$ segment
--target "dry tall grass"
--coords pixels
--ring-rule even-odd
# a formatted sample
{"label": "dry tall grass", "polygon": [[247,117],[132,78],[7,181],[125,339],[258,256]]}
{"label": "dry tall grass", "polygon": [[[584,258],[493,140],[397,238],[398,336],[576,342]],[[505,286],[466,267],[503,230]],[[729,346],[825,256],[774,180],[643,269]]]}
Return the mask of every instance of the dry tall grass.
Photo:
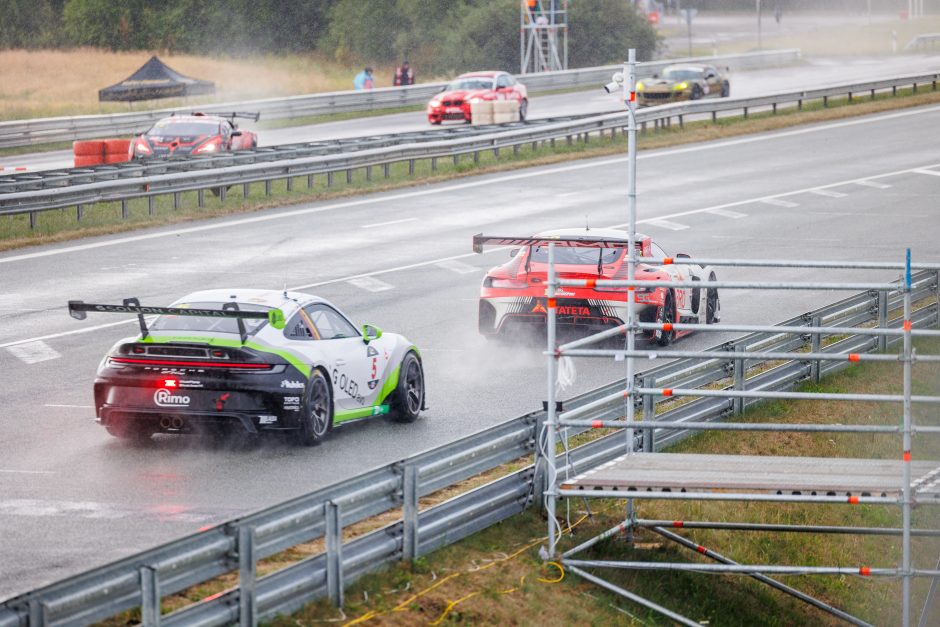
{"label": "dry tall grass", "polygon": [[[147,109],[208,102],[228,102],[320,92],[352,89],[353,76],[357,71],[315,55],[265,56],[242,58],[205,57],[189,55],[158,54],[162,61],[183,75],[215,81],[216,95],[202,98],[149,101],[131,105],[123,103],[98,103],[98,90],[123,80],[145,63],[153,52],[112,52],[88,48],[70,50],[0,50],[0,120],[127,111],[132,108]],[[393,69],[376,66],[377,86],[390,86]]]}

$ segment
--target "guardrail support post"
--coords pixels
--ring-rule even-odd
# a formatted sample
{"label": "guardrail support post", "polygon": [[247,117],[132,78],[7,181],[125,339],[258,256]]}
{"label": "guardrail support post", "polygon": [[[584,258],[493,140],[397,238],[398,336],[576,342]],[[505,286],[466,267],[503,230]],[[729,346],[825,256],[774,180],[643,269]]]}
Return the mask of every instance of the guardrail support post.
{"label": "guardrail support post", "polygon": [[286,179],[286,190],[289,192],[293,191],[293,177],[289,176]]}
{"label": "guardrail support post", "polygon": [[[149,217],[153,217],[155,213],[155,203],[153,195],[147,195],[148,212]],[[221,199],[224,200],[224,198]]]}
{"label": "guardrail support post", "polygon": [[246,199],[249,197],[250,193],[250,184],[245,182],[242,186],[242,190],[243,198]]}
{"label": "guardrail support post", "polygon": [[334,173],[333,171],[329,171],[328,173],[327,171],[327,186],[328,188],[333,186],[334,178]]}
{"label": "guardrail support post", "polygon": [[[413,176],[415,172],[415,159],[409,159],[408,164],[408,172],[409,176]],[[478,163],[478,153],[474,153],[474,161]]]}
{"label": "guardrail support post", "polygon": [[[888,312],[888,293],[880,290],[878,293],[878,327],[882,329],[887,328]],[[883,352],[887,351],[888,345],[888,337],[885,335],[880,335],[878,341],[879,351]]]}
{"label": "guardrail support post", "polygon": [[365,171],[366,177],[366,181],[371,181],[372,179],[372,166],[366,166]]}
{"label": "guardrail support post", "polygon": [[413,560],[418,557],[419,532],[418,525],[418,470],[415,464],[404,465],[403,486],[403,560]]}
{"label": "guardrail support post", "polygon": [[[746,360],[739,357],[734,359],[734,390],[739,391],[744,391],[746,387],[745,376],[747,368]],[[733,401],[733,412],[736,416],[744,412],[744,403],[745,399],[742,397],[735,397]],[[741,345],[735,345],[734,350],[737,353],[745,352],[745,346]]]}
{"label": "guardrail support post", "polygon": [[744,119],[747,119],[748,117],[748,109],[749,108],[745,107],[743,109],[743,115]]}
{"label": "guardrail support post", "polygon": [[178,210],[180,208],[181,204],[181,193],[179,192],[174,192],[173,195],[173,208],[174,210]]}
{"label": "guardrail support post", "polygon": [[850,90],[847,95],[847,101],[850,105],[852,102],[852,93]]}
{"label": "guardrail support post", "polygon": [[78,222],[82,221],[82,220],[84,216],[84,207],[81,203],[76,206],[76,218]]}
{"label": "guardrail support post", "polygon": [[[813,382],[818,384],[820,381],[820,361],[814,359],[810,361],[811,373],[811,378]],[[816,331],[811,334],[811,352],[816,353],[820,352],[821,342],[821,332]],[[820,316],[814,316],[812,319],[812,326],[819,327],[822,325],[822,320]]]}
{"label": "guardrail support post", "polygon": [[823,102],[824,108],[827,108],[828,106],[828,96],[823,96]]}
{"label": "guardrail support post", "polygon": [[936,291],[937,309],[936,307],[937,320],[936,325],[939,330],[940,328],[940,270],[938,270],[936,277]]}
{"label": "guardrail support post", "polygon": [[[306,178],[307,178],[307,188],[311,189],[315,186],[314,174],[308,174]],[[388,164],[385,164],[386,178],[388,178]]]}
{"label": "guardrail support post", "polygon": [[142,624],[146,627],[158,627],[160,623],[160,603],[161,597],[158,577],[156,569],[150,566],[142,566],[139,570],[140,580],[141,600],[141,616]]}
{"label": "guardrail support post", "polygon": [[683,115],[679,115],[678,117],[679,125],[680,128],[684,128],[684,124]]}
{"label": "guardrail support post", "polygon": [[437,171],[437,158],[432,156],[431,161],[431,170],[433,171]]}
{"label": "guardrail support post", "polygon": [[336,607],[342,607],[344,603],[343,592],[342,549],[342,531],[340,509],[334,502],[328,501],[325,505],[327,561],[327,587],[329,600]]}
{"label": "guardrail support post", "polygon": [[205,190],[200,188],[197,192],[197,204],[199,208],[205,208]]}
{"label": "guardrail support post", "polygon": [[48,623],[48,615],[46,604],[38,599],[30,599],[29,604],[29,627],[45,627]]}
{"label": "guardrail support post", "polygon": [[[655,398],[649,394],[643,394],[643,421],[653,421],[655,418]],[[648,453],[655,452],[655,430],[646,428],[643,432],[643,441],[642,450]],[[647,388],[651,388],[655,387],[655,377],[645,377],[643,380],[643,387]]]}
{"label": "guardrail support post", "polygon": [[256,596],[256,565],[255,542],[255,529],[249,525],[238,528],[239,587],[239,624],[244,627],[252,627],[258,623]]}
{"label": "guardrail support post", "polygon": [[121,209],[122,219],[126,220],[129,215],[129,201],[126,199],[121,199]]}
{"label": "guardrail support post", "polygon": [[348,184],[352,184],[353,180],[353,172],[351,168],[346,170],[346,183]]}

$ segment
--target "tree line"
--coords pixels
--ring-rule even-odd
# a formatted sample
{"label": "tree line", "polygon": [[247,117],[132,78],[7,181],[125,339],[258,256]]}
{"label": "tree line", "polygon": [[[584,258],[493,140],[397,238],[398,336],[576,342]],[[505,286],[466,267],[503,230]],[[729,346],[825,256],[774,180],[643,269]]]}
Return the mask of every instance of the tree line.
{"label": "tree line", "polygon": [[[150,50],[183,53],[238,56],[256,54],[320,53],[346,64],[394,63],[407,58],[424,73],[442,73],[484,68],[519,70],[520,0],[210,0],[38,0],[3,0],[0,4],[0,48],[63,48],[89,46],[115,51]],[[569,0],[569,67],[581,67],[621,62],[630,46],[637,49],[640,61],[652,58],[657,45],[657,34],[626,0]]]}

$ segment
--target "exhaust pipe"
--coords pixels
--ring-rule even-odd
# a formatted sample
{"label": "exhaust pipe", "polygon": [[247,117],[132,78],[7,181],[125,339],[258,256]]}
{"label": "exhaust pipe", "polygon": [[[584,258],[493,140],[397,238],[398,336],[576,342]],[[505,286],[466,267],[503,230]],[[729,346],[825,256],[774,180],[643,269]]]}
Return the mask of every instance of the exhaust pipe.
{"label": "exhaust pipe", "polygon": [[161,428],[162,429],[167,430],[171,428],[171,421],[169,417],[161,417],[159,424]]}
{"label": "exhaust pipe", "polygon": [[183,427],[183,419],[177,416],[174,416],[171,420],[171,428],[178,430]]}

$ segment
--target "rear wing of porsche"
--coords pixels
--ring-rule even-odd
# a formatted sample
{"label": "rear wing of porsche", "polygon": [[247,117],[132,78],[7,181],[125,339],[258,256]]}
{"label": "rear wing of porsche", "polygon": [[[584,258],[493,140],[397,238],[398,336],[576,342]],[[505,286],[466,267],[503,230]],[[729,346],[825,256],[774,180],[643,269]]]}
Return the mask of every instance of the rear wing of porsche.
{"label": "rear wing of porsche", "polygon": [[[482,234],[473,235],[473,252],[478,253],[483,253],[483,247],[488,245],[497,246],[547,246],[551,244],[562,247],[614,248],[626,248],[629,244],[627,239],[596,236],[563,236],[523,237],[487,236]],[[643,236],[638,236],[636,241],[640,241]]]}
{"label": "rear wing of porsche", "polygon": [[275,328],[283,328],[285,321],[283,312],[276,308],[265,311],[241,311],[236,301],[223,304],[222,309],[188,308],[174,307],[142,306],[137,298],[128,298],[120,305],[86,303],[80,300],[68,300],[68,310],[71,317],[80,320],[87,319],[87,312],[137,314],[142,337],[146,339],[149,335],[145,315],[170,315],[236,319],[242,343],[247,340],[247,332],[244,325],[245,319],[266,320]]}

